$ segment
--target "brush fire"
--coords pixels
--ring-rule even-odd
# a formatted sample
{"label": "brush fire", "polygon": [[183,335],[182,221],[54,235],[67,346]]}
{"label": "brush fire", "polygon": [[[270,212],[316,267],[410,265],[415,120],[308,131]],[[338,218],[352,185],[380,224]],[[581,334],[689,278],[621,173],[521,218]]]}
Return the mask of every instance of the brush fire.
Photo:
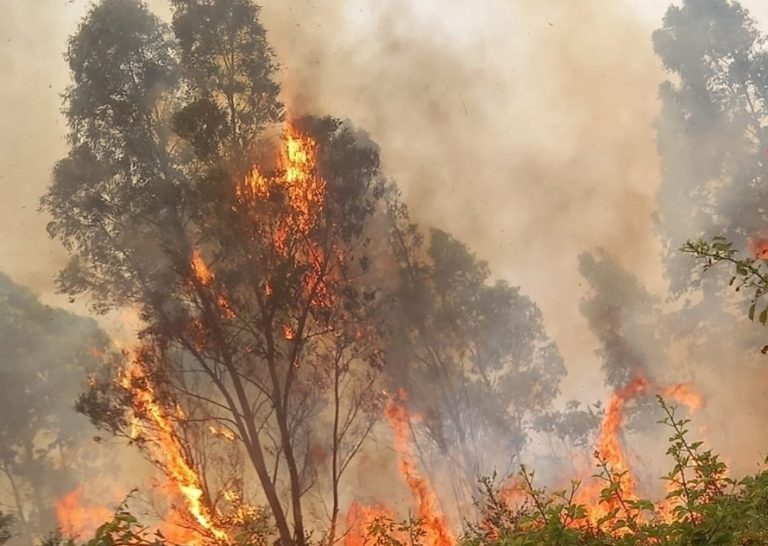
{"label": "brush fire", "polygon": [[[23,546],[657,546],[768,544],[768,475],[764,426],[768,311],[768,214],[764,205],[768,100],[766,36],[757,17],[735,0],[678,0],[650,27],[651,6],[541,0],[535,7],[494,0],[481,9],[402,2],[385,7],[247,0],[96,0],[66,5],[80,20],[60,39],[69,79],[60,83],[63,133],[54,156],[44,156],[50,176],[35,196],[52,248],[16,251],[19,226],[38,225],[18,211],[0,239],[0,254],[28,262],[29,288],[0,272],[0,545]],[[9,8],[13,22],[47,18],[18,4]],[[34,27],[35,47],[22,47],[26,59],[54,39]],[[0,168],[0,186],[21,178]]]}

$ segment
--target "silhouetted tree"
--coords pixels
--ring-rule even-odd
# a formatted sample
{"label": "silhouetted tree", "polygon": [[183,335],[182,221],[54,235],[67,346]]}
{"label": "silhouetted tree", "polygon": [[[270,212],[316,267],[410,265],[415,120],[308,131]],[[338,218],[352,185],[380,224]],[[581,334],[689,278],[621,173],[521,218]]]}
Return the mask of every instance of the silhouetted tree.
{"label": "silhouetted tree", "polygon": [[0,362],[0,492],[12,509],[25,541],[49,531],[56,520],[53,508],[56,500],[76,485],[76,480],[101,462],[91,440],[93,431],[74,410],[74,403],[86,380],[86,374],[94,369],[108,341],[93,320],[81,318],[64,311],[43,305],[32,293],[12,282],[7,276],[0,274],[0,344],[3,348],[3,357]]}
{"label": "silhouetted tree", "polygon": [[461,243],[442,231],[433,229],[424,237],[418,227],[410,222],[407,211],[399,204],[390,206],[393,245],[396,250],[400,282],[396,297],[394,326],[396,334],[388,355],[388,365],[396,385],[406,387],[412,407],[422,415],[424,427],[434,450],[462,471],[460,501],[466,501],[480,478],[496,471],[509,472],[526,441],[526,420],[549,406],[559,391],[559,381],[565,374],[565,367],[555,345],[545,334],[540,311],[530,299],[503,281],[491,282],[489,266],[478,259]]}
{"label": "silhouetted tree", "polygon": [[[654,49],[672,77],[660,87],[662,110],[658,125],[658,146],[662,161],[662,180],[658,195],[659,232],[665,245],[667,271],[674,293],[681,294],[697,286],[700,281],[694,273],[695,265],[677,250],[690,238],[723,236],[746,249],[747,239],[766,235],[767,214],[765,192],[768,161],[768,102],[768,53],[765,48],[765,37],[747,11],[733,0],[686,0],[679,6],[671,6],[665,15],[663,26],[653,34]],[[724,278],[710,275],[706,281],[714,291],[722,288]]]}

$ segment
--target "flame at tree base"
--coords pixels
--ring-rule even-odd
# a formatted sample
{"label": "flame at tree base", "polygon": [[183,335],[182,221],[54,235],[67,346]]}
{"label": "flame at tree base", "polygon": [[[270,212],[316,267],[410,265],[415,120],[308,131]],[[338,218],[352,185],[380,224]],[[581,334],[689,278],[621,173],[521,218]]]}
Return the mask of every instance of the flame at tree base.
{"label": "flame at tree base", "polygon": [[410,417],[404,404],[406,397],[404,390],[399,390],[397,397],[391,397],[386,408],[386,416],[394,433],[394,446],[399,458],[399,469],[416,502],[419,516],[426,535],[424,540],[428,546],[451,546],[456,543],[439,505],[437,497],[428,480],[419,473],[418,466],[409,441],[410,423]]}

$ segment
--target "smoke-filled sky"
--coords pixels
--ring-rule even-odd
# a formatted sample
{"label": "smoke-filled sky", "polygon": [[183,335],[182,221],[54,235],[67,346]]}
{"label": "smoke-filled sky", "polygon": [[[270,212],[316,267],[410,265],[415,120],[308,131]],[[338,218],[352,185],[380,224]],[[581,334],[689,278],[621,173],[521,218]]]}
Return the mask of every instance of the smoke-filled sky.
{"label": "smoke-filled sky", "polygon": [[[658,243],[653,232],[652,214],[659,177],[653,123],[658,110],[657,88],[664,76],[651,47],[650,34],[657,27],[668,4],[667,0],[486,0],[479,2],[448,0],[264,0],[263,20],[282,66],[286,102],[297,109],[348,117],[380,144],[386,173],[398,179],[416,218],[455,233],[492,264],[495,274],[519,285],[541,306],[550,335],[557,341],[572,373],[566,384],[567,394],[596,398],[599,364],[592,352],[597,345],[577,307],[585,292],[576,266],[579,253],[601,247],[617,256],[657,292],[663,291]],[[85,0],[4,0],[0,34],[0,165],[0,268],[42,295],[47,302],[66,306],[65,299],[54,295],[53,276],[65,257],[58,244],[47,239],[36,202],[48,183],[53,162],[65,153],[64,122],[59,113],[60,95],[68,80],[63,56],[66,40],[88,8]],[[768,28],[768,5],[762,0],[746,0],[742,3]],[[160,15],[169,12],[164,0],[150,1]]]}

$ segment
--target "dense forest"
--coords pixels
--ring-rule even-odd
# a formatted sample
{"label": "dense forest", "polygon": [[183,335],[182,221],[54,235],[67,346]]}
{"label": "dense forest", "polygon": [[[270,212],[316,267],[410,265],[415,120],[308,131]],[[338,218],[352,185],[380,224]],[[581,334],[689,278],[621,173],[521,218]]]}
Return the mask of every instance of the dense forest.
{"label": "dense forest", "polygon": [[[75,546],[175,544],[400,546],[768,544],[768,474],[759,466],[750,473],[729,467],[734,454],[708,444],[712,413],[745,382],[761,394],[768,316],[768,220],[762,186],[768,159],[768,52],[765,35],[748,11],[732,0],[685,0],[669,8],[651,43],[669,79],[659,83],[660,112],[655,123],[661,172],[654,222],[669,291],[663,297],[646,287],[637,274],[604,249],[586,249],[577,265],[589,293],[579,308],[599,346],[595,354],[608,396],[563,401],[560,388],[571,372],[536,303],[522,288],[498,277],[476,251],[442,226],[424,225],[380,159],[385,152],[352,120],[305,112],[282,95],[275,52],[253,0],[170,0],[170,20],[162,20],[141,0],[97,0],[68,41],[65,57],[72,81],[63,94],[68,153],[54,165],[50,185],[40,200],[49,235],[65,248],[69,261],[56,277],[60,294],[89,304],[91,319],[46,306],[31,292],[0,275],[0,391],[0,543]],[[768,435],[728,412],[720,428],[763,449]],[[108,315],[122,321],[130,336],[120,339],[99,324]]]}

